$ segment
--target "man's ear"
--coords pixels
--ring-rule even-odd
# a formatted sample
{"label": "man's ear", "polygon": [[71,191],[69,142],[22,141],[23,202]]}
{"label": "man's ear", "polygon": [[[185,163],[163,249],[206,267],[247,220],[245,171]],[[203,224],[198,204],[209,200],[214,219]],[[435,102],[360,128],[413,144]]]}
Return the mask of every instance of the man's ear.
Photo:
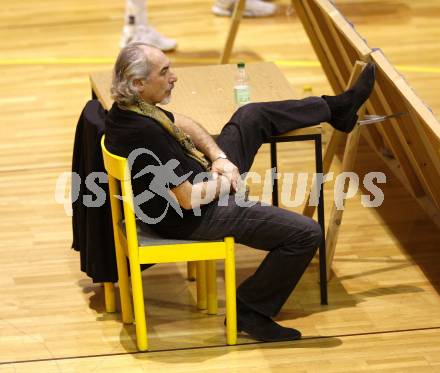
{"label": "man's ear", "polygon": [[134,79],[133,81],[133,85],[137,90],[140,93],[144,91],[145,87],[145,81],[142,79]]}

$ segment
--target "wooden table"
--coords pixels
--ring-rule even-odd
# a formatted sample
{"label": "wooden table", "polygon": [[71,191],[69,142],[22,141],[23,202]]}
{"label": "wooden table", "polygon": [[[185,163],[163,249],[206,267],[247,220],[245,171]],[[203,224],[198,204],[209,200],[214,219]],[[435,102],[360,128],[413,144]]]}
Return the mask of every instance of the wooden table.
{"label": "wooden table", "polygon": [[[178,78],[173,90],[171,103],[163,107],[170,111],[182,113],[192,118],[202,125],[212,135],[219,134],[222,128],[237,108],[234,101],[234,95],[233,88],[236,65],[211,65],[209,66],[185,67],[172,68]],[[250,82],[252,101],[275,101],[295,98],[295,94],[286,79],[275,64],[266,62],[246,64]],[[90,78],[93,92],[107,111],[111,106],[113,102],[110,96],[111,71],[92,73]],[[296,134],[317,134],[321,133],[320,126],[292,131]]]}
{"label": "wooden table", "polygon": [[[233,90],[236,66],[232,64],[172,68],[178,78],[173,90],[171,103],[164,107],[169,111],[178,112],[190,117],[202,125],[213,136],[218,135],[236,109]],[[281,72],[273,63],[265,62],[246,64],[251,88],[251,98],[253,102],[293,99],[295,95],[288,82]],[[291,131],[282,135],[270,138],[269,142],[271,147],[271,167],[275,172],[277,164],[276,143],[284,142],[314,140],[315,146],[316,172],[322,174],[321,126],[315,126]],[[110,95],[111,77],[111,71],[92,73],[90,77],[93,97],[98,99],[106,110],[110,109],[113,103]],[[321,304],[327,304],[327,284],[325,239],[324,237],[319,249]],[[325,230],[324,217],[324,202],[323,189],[320,185],[318,211],[318,219],[324,235]],[[278,206],[278,186],[277,181],[274,177],[273,204]]]}

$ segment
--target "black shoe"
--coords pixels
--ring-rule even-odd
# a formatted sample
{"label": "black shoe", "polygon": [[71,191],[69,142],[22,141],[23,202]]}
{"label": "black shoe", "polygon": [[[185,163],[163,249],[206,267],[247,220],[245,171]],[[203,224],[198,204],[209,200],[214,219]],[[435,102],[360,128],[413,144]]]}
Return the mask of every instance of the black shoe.
{"label": "black shoe", "polygon": [[301,333],[296,329],[284,327],[278,324],[270,318],[266,316],[254,311],[246,306],[237,299],[237,330],[247,333],[252,338],[260,341],[269,342],[283,341],[296,340],[301,338]]}
{"label": "black shoe", "polygon": [[322,96],[329,106],[331,114],[331,118],[329,122],[332,126],[338,130],[348,133],[352,131],[358,119],[357,112],[363,104],[369,97],[373,89],[375,80],[375,65],[372,63],[368,63],[363,70],[355,84],[351,88],[339,95],[335,96]]}

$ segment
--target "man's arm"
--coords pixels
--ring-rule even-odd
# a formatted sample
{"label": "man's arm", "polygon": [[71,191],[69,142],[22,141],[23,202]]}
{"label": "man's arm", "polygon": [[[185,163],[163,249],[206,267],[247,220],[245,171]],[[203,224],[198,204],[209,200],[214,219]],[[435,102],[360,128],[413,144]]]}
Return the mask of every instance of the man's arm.
{"label": "man's arm", "polygon": [[185,132],[190,137],[197,149],[201,151],[209,160],[213,161],[223,152],[218,146],[214,140],[204,128],[199,124],[192,119],[179,113],[174,113],[175,124]]}
{"label": "man's arm", "polygon": [[232,188],[236,191],[237,187],[237,182],[239,175],[238,168],[233,163],[226,159],[218,158],[223,152],[206,130],[200,125],[190,118],[181,114],[174,113],[175,124],[185,132],[190,137],[197,149],[201,151],[212,162],[212,172],[215,179],[218,174],[227,176],[232,184]]}

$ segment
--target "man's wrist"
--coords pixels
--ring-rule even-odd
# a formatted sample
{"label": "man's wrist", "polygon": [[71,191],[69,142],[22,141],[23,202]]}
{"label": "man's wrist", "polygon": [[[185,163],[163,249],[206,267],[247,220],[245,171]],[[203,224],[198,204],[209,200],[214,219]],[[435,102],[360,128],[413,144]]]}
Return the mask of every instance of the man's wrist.
{"label": "man's wrist", "polygon": [[225,153],[223,152],[218,153],[212,160],[212,163],[220,159],[228,159]]}

